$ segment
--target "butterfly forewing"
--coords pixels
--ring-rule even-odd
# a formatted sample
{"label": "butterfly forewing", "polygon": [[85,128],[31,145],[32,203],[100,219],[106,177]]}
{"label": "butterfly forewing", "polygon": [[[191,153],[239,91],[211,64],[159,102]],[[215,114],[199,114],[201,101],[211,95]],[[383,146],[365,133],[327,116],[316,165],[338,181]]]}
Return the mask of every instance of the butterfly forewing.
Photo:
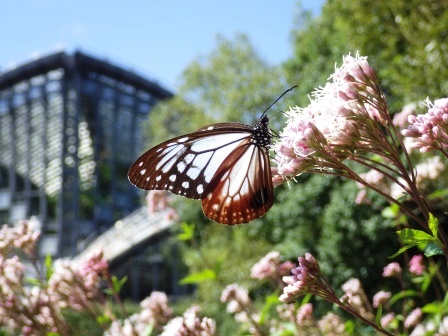
{"label": "butterfly forewing", "polygon": [[129,180],[139,188],[147,190],[166,190],[189,198],[202,199],[206,188],[222,162],[239,144],[250,136],[248,132],[249,126],[236,123],[224,123],[205,127],[193,133],[178,137],[165,142],[151,149],[142,155],[131,167],[128,174]]}
{"label": "butterfly forewing", "polygon": [[238,147],[222,164],[213,178],[206,191],[206,196],[202,201],[202,206],[206,216],[220,223],[227,224],[235,224],[246,223],[262,216],[270,209],[273,204],[274,197],[271,173],[269,159],[264,148],[251,145],[246,142]]}

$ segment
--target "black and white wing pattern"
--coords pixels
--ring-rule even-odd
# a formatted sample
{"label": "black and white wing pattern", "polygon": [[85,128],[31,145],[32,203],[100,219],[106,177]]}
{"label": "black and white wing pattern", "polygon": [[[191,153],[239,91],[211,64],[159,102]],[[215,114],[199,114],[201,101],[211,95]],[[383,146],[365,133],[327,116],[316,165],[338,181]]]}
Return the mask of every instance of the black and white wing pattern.
{"label": "black and white wing pattern", "polygon": [[167,190],[175,194],[195,199],[201,199],[203,210],[206,216],[217,222],[230,225],[235,224],[246,223],[262,216],[270,209],[273,204],[274,195],[268,150],[271,143],[272,136],[268,127],[268,119],[264,115],[254,127],[238,123],[220,123],[204,127],[192,133],[177,137],[162,143],[143,154],[131,167],[128,173],[128,177],[131,183],[142,189],[149,190]]}

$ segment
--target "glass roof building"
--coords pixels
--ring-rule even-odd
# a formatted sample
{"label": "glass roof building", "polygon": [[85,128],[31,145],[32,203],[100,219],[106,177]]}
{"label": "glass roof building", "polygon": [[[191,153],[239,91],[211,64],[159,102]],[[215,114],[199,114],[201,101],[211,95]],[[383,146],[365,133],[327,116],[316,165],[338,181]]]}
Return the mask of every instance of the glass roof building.
{"label": "glass roof building", "polygon": [[40,246],[41,255],[50,254],[55,257],[72,256],[77,254],[77,247],[100,234],[140,206],[139,193],[127,180],[127,170],[143,150],[142,122],[146,121],[152,108],[158,101],[171,97],[172,93],[158,84],[135,73],[81,52],[77,51],[72,54],[61,52],[47,56],[0,74],[0,223],[12,224],[19,220],[36,216],[43,225]]}

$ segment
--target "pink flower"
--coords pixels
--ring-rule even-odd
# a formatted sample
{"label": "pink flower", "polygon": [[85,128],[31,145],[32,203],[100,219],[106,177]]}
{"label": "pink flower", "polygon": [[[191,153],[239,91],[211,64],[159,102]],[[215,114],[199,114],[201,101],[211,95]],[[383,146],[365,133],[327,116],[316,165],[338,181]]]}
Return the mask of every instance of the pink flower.
{"label": "pink flower", "polygon": [[243,288],[236,284],[231,284],[226,287],[223,291],[221,295],[221,302],[228,303],[227,307],[227,311],[231,313],[238,313],[246,310],[250,304],[250,300],[247,289]]}
{"label": "pink flower", "polygon": [[36,243],[40,235],[40,222],[35,218],[28,220],[22,220],[18,222],[15,226],[11,227],[7,225],[3,225],[0,231],[0,254],[7,256],[13,249],[21,249],[30,257],[34,257]]}
{"label": "pink flower", "polygon": [[414,255],[409,262],[409,270],[411,273],[419,276],[423,274],[425,270],[425,267],[423,263],[423,255]]}
{"label": "pink flower", "polygon": [[307,303],[300,307],[298,312],[297,315],[297,319],[296,319],[298,324],[302,323],[303,321],[312,319],[312,317],[313,307],[311,303]]}
{"label": "pink flower", "polygon": [[215,321],[209,318],[205,317],[201,319],[197,316],[200,308],[196,306],[192,306],[184,313],[182,317],[177,317],[169,321],[169,323],[163,328],[163,332],[160,336],[211,336],[216,335],[216,325]]}
{"label": "pink flower", "polygon": [[360,280],[356,278],[351,278],[342,285],[342,289],[345,293],[355,295],[362,293],[364,293]]}
{"label": "pink flower", "polygon": [[341,317],[331,312],[329,313],[328,313],[324,316],[322,318],[318,323],[319,328],[323,335],[344,335],[345,333],[345,326],[344,322]]}
{"label": "pink flower", "polygon": [[395,314],[393,313],[389,313],[382,317],[380,322],[382,327],[385,328],[387,328],[394,319],[395,318]]}
{"label": "pink flower", "polygon": [[402,128],[406,127],[409,123],[408,122],[409,116],[417,114],[416,113],[416,105],[414,102],[403,107],[402,111],[401,112],[394,115],[393,120],[393,124],[398,127]]}
{"label": "pink flower", "polygon": [[417,325],[421,319],[422,317],[422,312],[420,308],[416,308],[407,316],[404,322],[404,325],[406,329],[408,329]]}
{"label": "pink flower", "polygon": [[[334,74],[330,78],[330,82],[313,92],[310,104],[306,108],[294,107],[287,112],[288,121],[287,125],[281,133],[280,139],[274,146],[277,155],[278,167],[277,173],[282,177],[293,176],[309,170],[331,170],[337,168],[338,162],[344,160],[350,150],[357,150],[371,146],[377,148],[383,148],[384,136],[378,136],[378,128],[385,126],[390,120],[385,100],[380,90],[375,73],[368,63],[366,58],[356,54],[355,58],[350,55],[344,57],[342,66],[336,69]],[[281,179],[274,177],[275,182],[280,183]]]}
{"label": "pink flower", "polygon": [[291,270],[292,276],[284,276],[283,281],[288,285],[283,289],[283,293],[280,297],[279,300],[286,303],[290,302],[305,294],[311,294],[319,296],[325,299],[331,298],[331,300],[336,300],[334,293],[327,281],[321,272],[320,268],[315,258],[310,253],[306,253],[304,257],[298,257],[299,266]]}
{"label": "pink flower", "polygon": [[373,300],[373,306],[374,308],[378,308],[381,304],[382,305],[386,304],[391,297],[391,293],[389,292],[384,291],[380,291],[374,295]]}
{"label": "pink flower", "polygon": [[260,280],[272,277],[275,274],[280,263],[280,253],[276,251],[270,252],[258,262],[251,268],[251,277]]}
{"label": "pink flower", "polygon": [[166,324],[170,319],[172,315],[172,309],[168,305],[168,298],[166,294],[162,292],[153,291],[150,296],[145,299],[141,302],[142,311],[140,314],[139,320],[146,323],[151,325],[157,329]]}
{"label": "pink flower", "polygon": [[398,277],[401,275],[402,271],[401,267],[400,266],[397,262],[392,262],[384,267],[383,272],[383,277]]}
{"label": "pink flower", "polygon": [[416,148],[419,148],[421,152],[427,152],[433,150],[440,150],[447,156],[446,150],[448,149],[448,98],[435,100],[433,104],[428,98],[425,103],[428,108],[428,112],[425,114],[415,116],[411,114],[408,118],[409,124],[408,128],[402,131],[402,134],[407,137],[417,138],[417,141],[412,145]]}

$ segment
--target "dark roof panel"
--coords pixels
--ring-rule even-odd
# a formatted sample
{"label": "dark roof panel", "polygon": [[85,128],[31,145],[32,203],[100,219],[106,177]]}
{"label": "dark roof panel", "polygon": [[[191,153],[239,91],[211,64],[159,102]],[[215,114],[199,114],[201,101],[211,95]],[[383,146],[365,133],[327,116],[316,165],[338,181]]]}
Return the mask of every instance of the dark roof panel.
{"label": "dark roof panel", "polygon": [[24,80],[49,72],[49,71],[61,68],[69,72],[79,68],[80,71],[91,70],[106,75],[117,80],[133,86],[137,88],[151,93],[161,99],[172,97],[172,93],[155,82],[147,79],[137,74],[122,68],[79,51],[76,51],[71,55],[64,52],[60,52],[43,57],[20,66],[12,70],[0,74],[0,90],[8,88]]}

